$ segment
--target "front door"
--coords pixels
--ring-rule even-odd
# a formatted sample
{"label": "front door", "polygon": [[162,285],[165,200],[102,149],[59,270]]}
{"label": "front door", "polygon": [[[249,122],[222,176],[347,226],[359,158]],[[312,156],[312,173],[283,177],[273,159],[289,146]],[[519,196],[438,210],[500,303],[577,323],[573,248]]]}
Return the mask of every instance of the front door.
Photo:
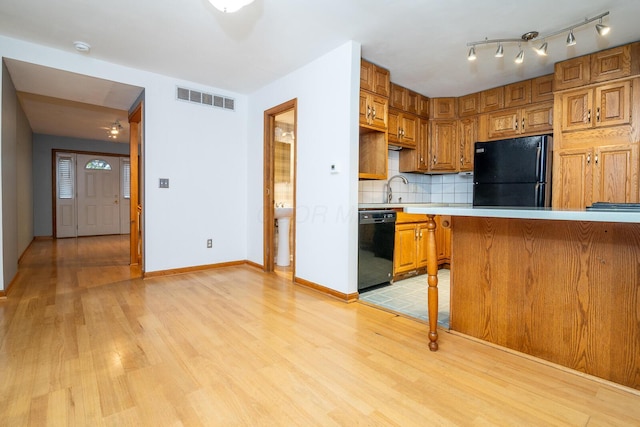
{"label": "front door", "polygon": [[120,169],[120,159],[116,157],[97,155],[78,154],[77,159],[78,225],[78,236],[120,234],[120,187],[119,183]]}

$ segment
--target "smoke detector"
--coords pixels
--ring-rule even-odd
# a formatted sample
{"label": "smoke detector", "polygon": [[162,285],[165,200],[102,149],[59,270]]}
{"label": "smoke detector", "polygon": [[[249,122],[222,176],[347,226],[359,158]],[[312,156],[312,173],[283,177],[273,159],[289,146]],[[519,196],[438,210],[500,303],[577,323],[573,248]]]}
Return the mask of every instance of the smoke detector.
{"label": "smoke detector", "polygon": [[73,44],[76,50],[81,53],[87,53],[90,51],[91,47],[88,43],[80,41],[74,41]]}

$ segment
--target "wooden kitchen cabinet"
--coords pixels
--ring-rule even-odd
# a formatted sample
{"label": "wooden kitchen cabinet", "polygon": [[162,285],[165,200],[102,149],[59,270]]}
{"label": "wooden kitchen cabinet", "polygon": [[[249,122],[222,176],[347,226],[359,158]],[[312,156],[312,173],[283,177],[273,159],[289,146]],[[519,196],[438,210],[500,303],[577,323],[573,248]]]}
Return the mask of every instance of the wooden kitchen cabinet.
{"label": "wooden kitchen cabinet", "polygon": [[478,117],[468,117],[459,120],[459,137],[460,141],[459,148],[459,155],[460,161],[458,165],[458,171],[473,171],[474,153],[474,145],[476,141],[478,141]]}
{"label": "wooden kitchen cabinet", "polygon": [[559,95],[562,109],[562,116],[561,131],[567,131],[582,130],[605,126],[614,126],[630,123],[631,109],[631,82],[627,80],[619,82],[601,85],[595,87],[566,92]]}
{"label": "wooden kitchen cabinet", "polygon": [[443,172],[451,172],[456,171],[458,163],[459,142],[457,137],[458,129],[458,120],[430,120],[430,127],[429,152],[429,170],[434,172],[438,171]]}
{"label": "wooden kitchen cabinet", "polygon": [[387,130],[388,122],[388,99],[372,93],[361,90],[360,92],[359,113],[359,125],[384,131]]}
{"label": "wooden kitchen cabinet", "polygon": [[361,126],[359,140],[359,179],[387,179],[388,161],[388,144],[386,132],[375,131]]}
{"label": "wooden kitchen cabinet", "polygon": [[556,90],[560,90],[582,86],[590,83],[590,74],[591,70],[590,65],[590,56],[588,55],[558,62],[554,66],[555,70],[554,74],[555,78],[554,85]]}
{"label": "wooden kitchen cabinet", "polygon": [[607,145],[591,147],[584,149],[567,149],[557,150],[554,156],[553,174],[554,178],[553,189],[553,204],[554,208],[575,209],[582,209],[596,202],[633,203],[638,203],[639,199],[638,191],[639,167],[638,144],[626,144],[624,145]]}
{"label": "wooden kitchen cabinet", "polygon": [[458,98],[458,116],[463,117],[475,115],[479,113],[480,109],[480,93],[473,93],[468,95],[462,96]]}
{"label": "wooden kitchen cabinet", "polygon": [[[398,212],[395,232],[393,272],[394,280],[408,274],[421,274],[426,272],[427,260],[427,248],[428,219],[426,215],[420,214],[409,214],[402,212]],[[436,228],[436,243],[438,251],[438,265],[450,264],[451,258],[451,239],[450,216],[435,216]]]}
{"label": "wooden kitchen cabinet", "polygon": [[507,85],[504,88],[504,107],[509,108],[527,105],[531,103],[531,79],[522,81]]}
{"label": "wooden kitchen cabinet", "polygon": [[389,144],[409,148],[416,148],[418,136],[418,116],[395,109],[390,109],[388,115],[388,138]]}
{"label": "wooden kitchen cabinet", "polygon": [[494,112],[487,115],[487,122],[488,138],[492,140],[510,138],[536,134],[549,133],[553,130],[553,102],[532,105],[522,108],[511,109]]}
{"label": "wooden kitchen cabinet", "polygon": [[500,110],[504,108],[504,86],[499,87],[490,89],[480,92],[480,113],[484,113],[492,111]]}
{"label": "wooden kitchen cabinet", "polygon": [[435,119],[455,119],[457,116],[456,108],[457,106],[457,102],[456,98],[450,97],[444,98],[430,98],[430,118]]}
{"label": "wooden kitchen cabinet", "polygon": [[547,101],[553,101],[554,97],[554,75],[552,74],[542,76],[538,77],[531,80],[531,103],[537,103]]}
{"label": "wooden kitchen cabinet", "polygon": [[430,101],[428,97],[418,94],[418,111],[417,115],[423,118],[429,118],[430,105]]}
{"label": "wooden kitchen cabinet", "polygon": [[361,58],[360,83],[360,89],[366,91],[379,95],[386,98],[389,98],[390,92],[390,74],[389,70],[383,68]]}
{"label": "wooden kitchen cabinet", "polygon": [[399,152],[399,172],[418,172],[423,173],[429,171],[429,120],[419,117],[418,122],[417,141],[415,149],[404,149]]}
{"label": "wooden kitchen cabinet", "polygon": [[391,84],[390,107],[398,109],[411,114],[418,115],[420,107],[419,102],[419,94],[409,89],[393,83]]}

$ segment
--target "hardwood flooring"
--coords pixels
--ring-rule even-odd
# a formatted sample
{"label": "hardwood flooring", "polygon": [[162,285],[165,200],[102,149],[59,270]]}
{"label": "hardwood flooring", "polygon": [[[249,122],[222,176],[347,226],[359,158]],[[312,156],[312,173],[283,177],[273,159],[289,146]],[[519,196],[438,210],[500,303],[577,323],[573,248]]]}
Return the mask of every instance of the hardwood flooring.
{"label": "hardwood flooring", "polygon": [[360,303],[348,304],[295,285],[283,278],[244,265],[142,280],[128,266],[128,239],[115,236],[34,242],[22,259],[19,274],[5,301],[0,301],[0,424],[4,426],[51,425],[97,426],[364,425],[420,426],[433,425],[571,425],[638,425],[640,421],[640,396],[636,391],[599,382],[441,330],[439,352],[428,351],[428,325]]}

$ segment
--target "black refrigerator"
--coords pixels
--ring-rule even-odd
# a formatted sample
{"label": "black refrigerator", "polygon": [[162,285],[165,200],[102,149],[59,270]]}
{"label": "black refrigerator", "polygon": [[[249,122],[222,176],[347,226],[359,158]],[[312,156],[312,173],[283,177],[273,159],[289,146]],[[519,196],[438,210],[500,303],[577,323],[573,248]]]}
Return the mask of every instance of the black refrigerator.
{"label": "black refrigerator", "polygon": [[552,135],[542,135],[487,142],[475,142],[474,163],[473,206],[534,207],[546,207],[551,205],[551,179]]}

